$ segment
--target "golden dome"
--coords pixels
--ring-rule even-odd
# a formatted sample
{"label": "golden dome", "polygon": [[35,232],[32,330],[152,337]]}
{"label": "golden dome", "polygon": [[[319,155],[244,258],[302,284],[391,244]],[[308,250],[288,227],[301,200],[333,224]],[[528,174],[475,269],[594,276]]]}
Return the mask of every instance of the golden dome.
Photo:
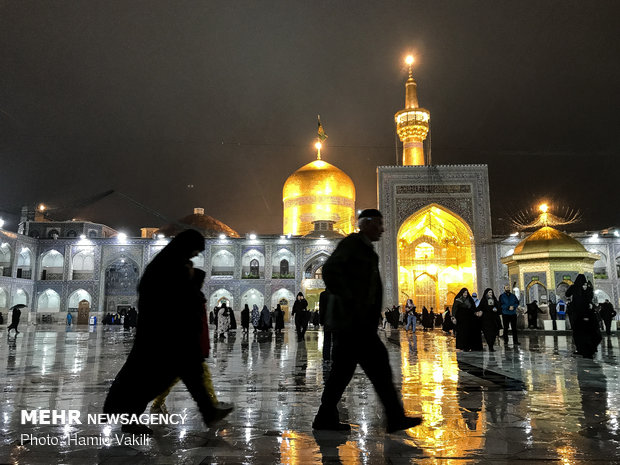
{"label": "golden dome", "polygon": [[300,235],[305,235],[314,229],[312,222],[321,220],[334,221],[334,230],[347,234],[353,232],[355,228],[355,186],[350,177],[340,169],[323,160],[317,159],[303,166],[293,173],[286,181],[283,188],[284,217],[283,222],[283,234]]}
{"label": "golden dome", "polygon": [[514,255],[548,253],[579,254],[588,253],[584,246],[578,241],[570,236],[551,227],[545,226],[536,231],[518,244],[514,250]]}

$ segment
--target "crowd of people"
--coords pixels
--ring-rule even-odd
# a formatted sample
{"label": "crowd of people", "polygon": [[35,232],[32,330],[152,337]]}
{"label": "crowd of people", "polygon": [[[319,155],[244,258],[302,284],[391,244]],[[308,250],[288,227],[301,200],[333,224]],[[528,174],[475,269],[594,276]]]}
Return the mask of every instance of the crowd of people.
{"label": "crowd of people", "polygon": [[[465,351],[483,351],[483,337],[489,351],[493,352],[501,333],[503,341],[507,345],[511,334],[514,347],[520,345],[517,326],[518,314],[527,316],[527,329],[539,329],[538,321],[539,315],[544,313],[536,299],[521,309],[518,297],[512,292],[510,286],[506,285],[502,294],[498,298],[491,288],[487,288],[479,299],[476,293],[471,293],[465,287],[455,296],[452,308],[446,307],[443,315],[434,313],[432,306],[429,312],[425,306],[418,313],[412,299],[408,299],[402,313],[397,306],[385,311],[383,327],[390,325],[395,329],[400,324],[405,326],[405,330],[415,332],[418,325],[422,326],[425,332],[439,326],[448,334],[454,332],[456,339],[456,348]],[[555,320],[563,320],[568,316],[576,350],[574,355],[580,355],[586,358],[592,358],[601,340],[601,330],[605,329],[607,336],[611,334],[611,323],[616,314],[612,304],[607,300],[599,306],[594,297],[593,285],[583,274],[579,274],[572,285],[566,291],[567,303],[563,299],[549,303],[549,313],[555,329]]]}
{"label": "crowd of people", "polygon": [[[254,333],[261,332],[268,332],[273,329],[276,334],[281,334],[285,324],[285,313],[280,303],[271,311],[265,304],[260,311],[257,304],[253,304],[251,311],[247,302],[240,313],[242,334],[248,334],[251,326]],[[320,325],[320,316],[318,310],[308,311],[308,303],[303,294],[299,292],[293,305],[291,315],[294,319],[297,335],[302,340],[310,323],[316,330]],[[235,313],[224,298],[220,305],[209,312],[209,324],[215,326],[215,332],[219,338],[225,338],[229,331],[237,329]]]}

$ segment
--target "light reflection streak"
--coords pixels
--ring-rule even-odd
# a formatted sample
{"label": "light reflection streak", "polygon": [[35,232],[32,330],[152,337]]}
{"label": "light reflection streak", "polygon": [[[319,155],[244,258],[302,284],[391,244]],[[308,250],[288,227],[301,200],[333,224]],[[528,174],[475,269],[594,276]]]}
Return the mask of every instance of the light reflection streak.
{"label": "light reflection streak", "polygon": [[[413,353],[410,349],[408,337],[418,337],[417,335],[409,336],[404,332],[400,332],[402,383],[402,393],[405,410],[408,415],[416,416],[422,414],[424,421],[420,426],[407,430],[407,435],[422,444],[428,444],[427,453],[433,457],[459,457],[468,456],[473,451],[482,449],[485,443],[486,423],[486,412],[483,406],[478,413],[474,424],[468,424],[464,415],[469,419],[477,413],[469,411],[459,404],[459,398],[464,394],[458,390],[459,370],[455,351],[449,338],[434,340],[441,344],[435,346],[432,351],[420,350]],[[417,357],[417,363],[413,357]]]}

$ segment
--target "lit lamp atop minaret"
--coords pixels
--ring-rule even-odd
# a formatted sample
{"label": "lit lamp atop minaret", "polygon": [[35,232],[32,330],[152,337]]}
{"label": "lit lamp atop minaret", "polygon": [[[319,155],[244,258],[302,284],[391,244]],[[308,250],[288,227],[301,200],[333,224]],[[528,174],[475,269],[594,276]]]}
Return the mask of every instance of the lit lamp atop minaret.
{"label": "lit lamp atop minaret", "polygon": [[403,144],[403,153],[402,166],[417,165],[426,165],[425,161],[423,143],[427,135],[429,129],[430,113],[428,110],[419,107],[417,95],[417,86],[412,74],[412,66],[414,61],[414,57],[410,55],[405,60],[409,68],[409,76],[406,82],[406,95],[405,108],[395,114],[395,119],[398,135]]}

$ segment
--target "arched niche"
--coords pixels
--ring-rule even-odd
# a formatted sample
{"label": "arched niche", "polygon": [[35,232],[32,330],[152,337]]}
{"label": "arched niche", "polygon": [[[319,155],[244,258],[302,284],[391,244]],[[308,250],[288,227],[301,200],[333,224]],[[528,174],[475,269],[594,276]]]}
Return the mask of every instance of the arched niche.
{"label": "arched niche", "polygon": [[233,254],[227,250],[219,250],[212,256],[211,275],[214,276],[233,276],[234,272],[235,260]]}
{"label": "arched niche", "polygon": [[56,250],[51,250],[41,254],[41,280],[63,280],[64,256]]}
{"label": "arched niche", "polygon": [[251,249],[245,253],[242,257],[241,261],[242,265],[242,278],[264,278],[264,268],[265,258],[262,252],[255,249]]}
{"label": "arched niche", "polygon": [[272,278],[277,279],[293,279],[295,276],[295,256],[288,248],[281,248],[272,255]]}
{"label": "arched niche", "polygon": [[16,290],[14,296],[13,294],[12,305],[10,306],[21,304],[29,306],[29,297],[28,293],[24,290],[20,288]]}
{"label": "arched niche", "polygon": [[[284,288],[281,288],[272,293],[271,298],[271,308],[275,308],[277,304],[286,305],[290,306],[291,310],[295,299],[295,296],[292,291]],[[286,303],[281,302],[284,300]]]}
{"label": "arched niche", "polygon": [[431,309],[436,310],[440,307],[437,306],[438,298],[438,286],[437,277],[428,273],[424,272],[418,275],[415,280],[414,285],[415,304],[420,312],[424,306],[430,311]]}
{"label": "arched niche", "polygon": [[88,301],[92,308],[92,298],[89,292],[83,289],[78,289],[72,293],[69,297],[68,302],[68,309],[74,311],[78,311],[78,306],[80,301],[84,300]]}
{"label": "arched niche", "polygon": [[600,289],[595,289],[594,294],[596,302],[600,305],[600,304],[605,302],[605,300],[609,300],[611,302],[612,300],[610,296],[604,291]]}
{"label": "arched niche", "polygon": [[2,243],[0,246],[0,276],[11,277],[11,272],[13,253],[11,248],[8,243]]}
{"label": "arched niche", "polygon": [[213,292],[209,297],[209,311],[215,307],[221,305],[222,301],[226,301],[228,306],[232,308],[234,304],[233,297],[232,293],[226,289],[221,288]]}
{"label": "arched niche", "polygon": [[607,255],[601,251],[597,249],[591,249],[590,252],[594,253],[599,255],[599,259],[593,264],[593,271],[594,279],[609,279],[608,272],[608,262]]}
{"label": "arched niche", "polygon": [[264,296],[261,292],[256,289],[248,289],[241,297],[241,306],[248,304],[250,310],[255,303],[258,306],[259,310],[265,305]]}
{"label": "arched niche", "polygon": [[[403,222],[397,233],[398,277],[399,298],[403,303],[410,297],[419,308],[423,305],[437,309],[441,309],[450,304],[451,297],[464,287],[472,290],[475,282],[475,258],[473,234],[468,224],[459,216],[442,206],[435,204],[431,204],[414,213]],[[421,304],[420,298],[426,303]]]}
{"label": "arched niche", "polygon": [[105,274],[105,296],[111,296],[132,295],[136,293],[136,290],[139,279],[139,267],[137,263],[130,258],[125,257],[121,257],[112,262],[106,267]]}
{"label": "arched niche", "polygon": [[541,283],[537,281],[533,281],[528,284],[527,289],[527,299],[526,303],[531,303],[535,300],[540,304],[546,304],[548,300],[548,295],[547,288]]}
{"label": "arched niche", "polygon": [[271,309],[275,309],[275,308],[279,303],[284,313],[284,320],[289,322],[290,313],[294,304],[295,296],[292,291],[282,288],[275,291],[271,296]]}
{"label": "arched niche", "polygon": [[60,312],[60,298],[59,294],[55,291],[51,289],[48,289],[39,294],[37,301],[37,311],[49,313],[54,312]]}
{"label": "arched niche", "polygon": [[3,288],[0,287],[0,309],[7,309],[9,306],[9,298],[8,291]]}
{"label": "arched niche", "polygon": [[308,260],[304,266],[304,279],[316,279],[315,276],[317,273],[322,274],[322,270],[320,270],[325,262],[329,257],[328,253],[321,252]]}
{"label": "arched niche", "polygon": [[75,253],[72,259],[72,280],[84,280],[93,279],[94,273],[95,259],[93,247],[88,247]]}
{"label": "arched niche", "polygon": [[32,275],[32,267],[33,255],[29,248],[22,248],[17,258],[17,268],[16,277],[24,279],[31,279]]}

